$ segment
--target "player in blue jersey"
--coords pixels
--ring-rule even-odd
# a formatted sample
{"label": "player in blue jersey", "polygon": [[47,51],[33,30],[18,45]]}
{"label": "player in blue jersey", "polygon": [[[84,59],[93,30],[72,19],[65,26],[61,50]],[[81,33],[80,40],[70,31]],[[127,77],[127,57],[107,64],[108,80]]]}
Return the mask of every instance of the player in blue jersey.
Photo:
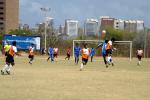
{"label": "player in blue jersey", "polygon": [[78,64],[79,60],[80,50],[80,48],[77,42],[74,48],[74,54],[75,60],[75,64]]}
{"label": "player in blue jersey", "polygon": [[95,54],[95,49],[92,47],[90,51],[91,51],[90,54],[91,58],[91,62],[93,62],[93,58]]}
{"label": "player in blue jersey", "polygon": [[49,47],[48,52],[49,56],[47,60],[48,61],[51,57],[51,62],[53,62],[54,61],[53,56],[53,48],[51,47]]}
{"label": "player in blue jersey", "polygon": [[105,40],[102,44],[102,54],[104,62],[106,66],[106,68],[108,68],[108,64],[106,59],[107,55],[106,50],[106,46],[108,42],[108,40]]}

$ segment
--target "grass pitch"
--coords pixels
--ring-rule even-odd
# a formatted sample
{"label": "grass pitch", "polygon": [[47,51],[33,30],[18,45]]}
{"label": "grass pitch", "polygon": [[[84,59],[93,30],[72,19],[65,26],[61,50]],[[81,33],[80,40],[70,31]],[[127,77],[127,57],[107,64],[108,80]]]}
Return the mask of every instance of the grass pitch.
{"label": "grass pitch", "polygon": [[[73,59],[69,61],[64,59],[63,57],[58,58],[56,62],[53,63],[45,61],[47,57],[40,56],[42,57],[36,57],[32,65],[28,64],[28,57],[21,57],[15,58],[16,65],[14,67],[10,75],[0,75],[0,100],[150,100],[150,59],[143,59],[142,66],[137,66],[137,59],[133,59],[131,62],[126,58],[114,58],[115,65],[114,67],[110,66],[110,67],[106,69],[101,58],[95,58],[95,62],[89,62],[85,67],[84,71],[79,71],[80,64],[75,66]],[[4,58],[0,58],[1,59],[0,63],[1,69],[4,64]]]}

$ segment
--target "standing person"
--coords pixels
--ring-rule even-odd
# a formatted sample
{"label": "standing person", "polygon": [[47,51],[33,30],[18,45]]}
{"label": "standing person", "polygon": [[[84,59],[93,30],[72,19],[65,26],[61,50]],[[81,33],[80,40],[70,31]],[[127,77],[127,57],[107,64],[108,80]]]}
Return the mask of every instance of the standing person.
{"label": "standing person", "polygon": [[29,46],[29,57],[28,55],[29,60],[29,64],[32,64],[32,62],[34,59],[34,44],[31,44],[30,48]]}
{"label": "standing person", "polygon": [[14,60],[14,56],[15,54],[20,56],[21,55],[17,53],[16,41],[14,41],[13,40],[12,45],[10,48],[6,57],[6,64],[1,71],[1,74],[4,75],[5,73],[6,72],[9,76],[10,74],[10,73],[12,66],[16,65],[15,64]]}
{"label": "standing person", "polygon": [[79,60],[80,50],[80,48],[77,42],[76,45],[74,48],[74,54],[75,60],[75,64],[78,64]]}
{"label": "standing person", "polygon": [[66,55],[67,54],[66,58],[65,56],[65,61],[68,57],[68,61],[70,59],[71,51],[71,47],[68,47]]}
{"label": "standing person", "polygon": [[53,52],[53,57],[54,59],[57,58],[58,54],[58,48],[53,48],[54,54]]}
{"label": "standing person", "polygon": [[107,54],[106,53],[106,46],[108,42],[108,40],[105,40],[102,45],[102,54],[104,62],[106,66],[107,69],[108,67],[108,66],[106,58]]}
{"label": "standing person", "polygon": [[5,56],[7,56],[10,48],[11,46],[7,40],[6,43],[4,47]]}
{"label": "standing person", "polygon": [[53,48],[51,47],[49,47],[48,52],[49,56],[47,60],[48,61],[51,57],[51,62],[55,61],[53,59]]}
{"label": "standing person", "polygon": [[112,58],[112,52],[113,46],[112,48],[113,43],[115,40],[113,37],[111,40],[110,39],[106,45],[106,53],[108,57],[107,56],[107,60],[108,64],[112,64],[113,67],[114,65]]}
{"label": "standing person", "polygon": [[141,66],[139,65],[141,65],[141,61],[143,53],[143,51],[140,47],[137,51],[137,55],[138,61],[137,65]]}
{"label": "standing person", "polygon": [[92,47],[90,51],[91,51],[90,54],[91,58],[91,62],[93,62],[93,58],[95,54],[95,49]]}
{"label": "standing person", "polygon": [[84,44],[84,48],[81,50],[82,60],[80,68],[80,72],[81,71],[83,70],[83,66],[87,64],[89,56],[90,56],[90,50],[91,49],[87,48],[87,44]]}

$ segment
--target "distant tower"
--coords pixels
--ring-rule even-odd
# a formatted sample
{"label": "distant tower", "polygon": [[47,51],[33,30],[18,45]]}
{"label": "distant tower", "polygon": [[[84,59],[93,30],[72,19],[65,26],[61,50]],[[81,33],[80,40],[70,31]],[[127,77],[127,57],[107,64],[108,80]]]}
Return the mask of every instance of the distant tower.
{"label": "distant tower", "polygon": [[78,21],[76,20],[67,19],[69,20],[65,20],[65,33],[71,37],[77,37],[78,35]]}
{"label": "distant tower", "polygon": [[0,0],[0,32],[8,32],[13,29],[18,29],[19,27],[19,0]]}
{"label": "distant tower", "polygon": [[98,30],[99,26],[98,28],[99,24],[98,26],[98,20],[96,19],[88,19],[85,21],[84,28],[84,34],[87,35],[98,35]]}

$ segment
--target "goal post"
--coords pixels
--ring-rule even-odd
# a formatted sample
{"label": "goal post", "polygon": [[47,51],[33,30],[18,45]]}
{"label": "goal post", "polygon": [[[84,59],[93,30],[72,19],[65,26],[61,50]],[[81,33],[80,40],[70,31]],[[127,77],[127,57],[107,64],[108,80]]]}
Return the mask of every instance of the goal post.
{"label": "goal post", "polygon": [[[132,58],[132,51],[133,45],[132,41],[116,41],[113,43],[118,44],[122,44],[120,45],[125,44],[129,44],[129,58],[131,62]],[[93,42],[98,43],[102,43],[104,41],[102,40],[73,40],[73,59],[74,57],[74,51],[75,43],[82,42],[92,42],[95,43]]]}

